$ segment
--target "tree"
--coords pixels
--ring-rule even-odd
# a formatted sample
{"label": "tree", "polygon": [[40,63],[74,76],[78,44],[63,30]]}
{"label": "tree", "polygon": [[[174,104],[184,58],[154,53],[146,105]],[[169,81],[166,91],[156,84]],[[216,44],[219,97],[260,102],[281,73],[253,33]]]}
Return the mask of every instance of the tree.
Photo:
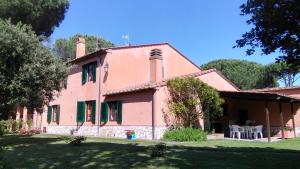
{"label": "tree", "polygon": [[222,107],[223,101],[220,97],[218,92],[214,89],[196,78],[190,77],[185,78],[176,78],[167,82],[168,90],[170,94],[170,99],[168,103],[170,112],[175,118],[174,124],[177,126],[186,127],[193,127],[197,126],[197,121],[198,123],[199,118],[203,118],[207,121],[214,117],[218,117],[222,116],[223,111]]}
{"label": "tree", "polygon": [[79,37],[81,37],[85,38],[86,43],[86,47],[87,53],[90,53],[95,51],[98,49],[102,48],[106,48],[114,46],[114,44],[108,41],[101,37],[85,35],[77,34],[67,39],[57,39],[54,45],[53,52],[56,54],[65,61],[75,59],[76,47],[76,45],[75,45],[78,40]]}
{"label": "tree", "polygon": [[221,73],[241,89],[247,90],[248,89],[252,89],[278,86],[277,79],[269,74],[268,73],[263,65],[253,62],[246,61],[244,60],[226,59],[222,59],[220,60],[215,60],[201,66],[201,68],[206,70],[214,68],[221,72]]}
{"label": "tree", "polygon": [[234,47],[238,47],[251,46],[247,50],[247,54],[250,55],[254,53],[256,48],[261,48],[262,53],[267,55],[276,51],[279,51],[283,54],[277,58],[277,62],[286,62],[290,66],[298,68],[300,67],[300,0],[247,0],[247,2],[241,5],[241,15],[249,15],[250,18],[247,23],[254,26],[250,31],[243,34],[241,39],[236,41],[237,45]]}
{"label": "tree", "polygon": [[276,63],[270,64],[266,66],[266,70],[270,76],[273,76],[280,81],[287,87],[294,86],[295,82],[300,78],[299,74],[300,70],[298,69],[292,69],[284,62],[278,62],[280,63]]}
{"label": "tree", "polygon": [[49,37],[53,32],[55,27],[58,27],[61,22],[65,17],[65,13],[69,7],[69,3],[68,0],[0,0],[0,19],[10,19],[13,24],[18,24],[16,23],[21,22],[24,24],[31,25],[33,30],[38,36],[42,36]]}
{"label": "tree", "polygon": [[0,19],[0,75],[0,113],[4,116],[17,105],[26,106],[29,110],[33,110],[35,108],[42,108],[43,105],[48,102],[54,97],[55,91],[60,91],[62,86],[61,83],[67,76],[68,67],[58,58],[53,56],[50,51],[41,44],[38,38],[31,29],[30,26],[24,25],[20,23],[14,25],[9,21],[4,21]]}

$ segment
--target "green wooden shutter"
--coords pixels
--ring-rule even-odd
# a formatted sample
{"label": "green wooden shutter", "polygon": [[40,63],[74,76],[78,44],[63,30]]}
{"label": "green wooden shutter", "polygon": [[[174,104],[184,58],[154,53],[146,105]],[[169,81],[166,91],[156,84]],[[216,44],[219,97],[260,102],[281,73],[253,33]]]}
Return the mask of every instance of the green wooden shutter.
{"label": "green wooden shutter", "polygon": [[92,81],[95,82],[96,80],[96,70],[97,62],[93,62],[90,66],[92,67],[91,70],[92,68],[91,72],[92,70],[91,74],[92,72]]}
{"label": "green wooden shutter", "polygon": [[82,85],[86,83],[87,81],[87,67],[88,69],[87,65],[83,65],[82,68]]}
{"label": "green wooden shutter", "polygon": [[107,122],[108,120],[108,106],[107,102],[102,102],[101,105],[101,122]]}
{"label": "green wooden shutter", "polygon": [[120,101],[118,101],[116,102],[117,106],[117,112],[116,119],[117,123],[121,124],[122,122],[122,102]]}
{"label": "green wooden shutter", "polygon": [[84,122],[85,120],[85,102],[84,101],[80,101],[78,102],[77,103],[77,122]]}
{"label": "green wooden shutter", "polygon": [[60,116],[60,105],[57,105],[56,114],[56,123],[59,124]]}
{"label": "green wooden shutter", "polygon": [[50,106],[48,106],[47,120],[48,123],[51,123],[52,111],[52,107]]}
{"label": "green wooden shutter", "polygon": [[91,101],[92,106],[92,110],[91,115],[92,115],[91,120],[94,125],[95,123],[96,116],[95,118],[96,114],[96,101],[94,100]]}

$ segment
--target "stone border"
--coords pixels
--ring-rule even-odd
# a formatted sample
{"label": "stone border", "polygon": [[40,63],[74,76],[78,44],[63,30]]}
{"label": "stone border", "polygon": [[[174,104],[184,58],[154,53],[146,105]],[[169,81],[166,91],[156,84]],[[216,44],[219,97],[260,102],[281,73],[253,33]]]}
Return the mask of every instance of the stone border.
{"label": "stone border", "polygon": [[[101,126],[99,130],[99,136],[101,137],[116,138],[126,138],[126,130],[134,130],[138,139],[144,139],[151,140],[152,138],[152,126]],[[72,130],[75,130],[74,135],[96,136],[98,136],[98,126],[81,126],[77,131],[77,126],[47,126],[47,133],[50,134],[63,134],[70,135]],[[168,127],[155,127],[154,132],[155,130],[155,139],[161,139],[163,135],[167,128]]]}

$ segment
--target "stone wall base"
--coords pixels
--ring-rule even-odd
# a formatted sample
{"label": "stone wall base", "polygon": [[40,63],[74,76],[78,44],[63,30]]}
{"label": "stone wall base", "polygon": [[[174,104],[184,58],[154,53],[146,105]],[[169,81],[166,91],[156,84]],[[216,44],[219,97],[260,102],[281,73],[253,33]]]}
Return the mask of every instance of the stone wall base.
{"label": "stone wall base", "polygon": [[[80,126],[77,131],[77,126],[47,126],[47,133],[50,134],[61,134],[70,135],[72,130],[75,130],[74,135],[75,135],[96,136],[113,138],[126,138],[126,130],[134,130],[138,139],[144,139],[151,140],[152,138],[152,126],[103,126],[99,128],[99,135],[98,132],[98,126]],[[163,135],[164,132],[166,131],[167,127],[155,127],[154,132],[155,130],[155,139],[161,139]]]}

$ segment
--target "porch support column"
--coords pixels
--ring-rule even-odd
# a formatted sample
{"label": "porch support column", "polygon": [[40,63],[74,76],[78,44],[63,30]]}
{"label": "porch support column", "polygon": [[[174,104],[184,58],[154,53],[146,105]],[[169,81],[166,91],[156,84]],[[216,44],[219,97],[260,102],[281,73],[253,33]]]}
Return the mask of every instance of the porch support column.
{"label": "porch support column", "polygon": [[290,105],[291,109],[291,113],[290,113],[292,121],[292,125],[294,133],[294,138],[296,138],[296,133],[295,122],[294,115],[293,102],[291,102]]}
{"label": "porch support column", "polygon": [[27,131],[27,119],[28,111],[26,107],[23,107],[23,123],[22,128],[26,129]]}
{"label": "porch support column", "polygon": [[284,131],[284,112],[282,110],[282,104],[279,100],[279,105],[280,117],[280,121],[281,127],[280,125],[281,129],[281,138],[284,139],[285,138]]}
{"label": "porch support column", "polygon": [[19,122],[21,109],[19,106],[16,108],[16,119],[14,119],[18,122]]}
{"label": "porch support column", "polygon": [[269,111],[268,107],[268,103],[269,102],[265,101],[265,108],[266,118],[267,132],[268,142],[271,142],[271,138],[270,125]]}

